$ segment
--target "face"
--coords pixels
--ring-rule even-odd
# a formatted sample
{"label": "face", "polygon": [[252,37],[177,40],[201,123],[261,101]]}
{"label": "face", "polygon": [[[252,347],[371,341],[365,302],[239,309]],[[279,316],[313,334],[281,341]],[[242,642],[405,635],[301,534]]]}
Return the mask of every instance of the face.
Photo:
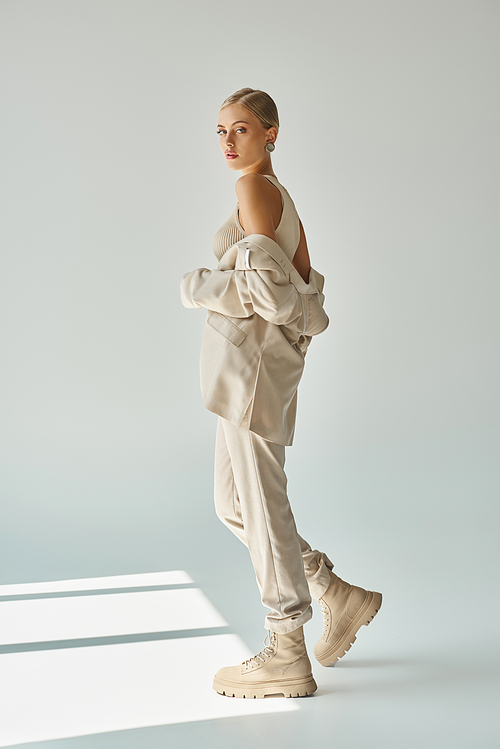
{"label": "face", "polygon": [[256,116],[244,107],[238,104],[233,104],[226,107],[219,112],[219,117],[217,131],[220,137],[220,144],[230,170],[240,170],[245,174],[249,172],[257,172],[262,173],[270,163],[270,154],[265,149],[266,142],[275,141],[277,134],[277,129],[273,127],[268,129],[264,128]]}

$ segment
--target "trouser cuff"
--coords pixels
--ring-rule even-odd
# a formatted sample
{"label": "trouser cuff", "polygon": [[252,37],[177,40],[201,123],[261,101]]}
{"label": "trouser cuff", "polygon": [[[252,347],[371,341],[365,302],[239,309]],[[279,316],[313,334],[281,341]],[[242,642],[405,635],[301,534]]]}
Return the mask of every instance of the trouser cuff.
{"label": "trouser cuff", "polygon": [[305,576],[308,583],[311,596],[313,599],[318,600],[322,597],[330,585],[331,579],[330,572],[333,568],[333,564],[323,552],[321,562],[316,573],[311,576]]}
{"label": "trouser cuff", "polygon": [[266,617],[265,624],[266,629],[270,630],[279,634],[284,634],[289,633],[299,628],[312,618],[312,608],[310,605],[304,612],[297,617],[281,619]]}

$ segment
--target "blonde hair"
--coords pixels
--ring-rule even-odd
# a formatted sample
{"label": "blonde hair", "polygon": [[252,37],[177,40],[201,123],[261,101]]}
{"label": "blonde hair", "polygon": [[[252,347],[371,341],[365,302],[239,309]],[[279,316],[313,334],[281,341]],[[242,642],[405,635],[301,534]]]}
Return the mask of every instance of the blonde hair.
{"label": "blonde hair", "polygon": [[242,88],[226,98],[220,108],[221,110],[230,105],[238,103],[256,116],[265,129],[272,127],[279,129],[279,120],[278,111],[275,102],[266,92],[249,88]]}

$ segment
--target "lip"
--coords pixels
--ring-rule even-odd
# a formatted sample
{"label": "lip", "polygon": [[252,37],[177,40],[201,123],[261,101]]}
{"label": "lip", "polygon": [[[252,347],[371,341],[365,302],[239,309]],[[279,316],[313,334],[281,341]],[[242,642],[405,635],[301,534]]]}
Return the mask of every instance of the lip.
{"label": "lip", "polygon": [[230,151],[226,151],[228,152],[225,152],[225,158],[228,159],[233,159],[237,157],[238,155],[235,153]]}

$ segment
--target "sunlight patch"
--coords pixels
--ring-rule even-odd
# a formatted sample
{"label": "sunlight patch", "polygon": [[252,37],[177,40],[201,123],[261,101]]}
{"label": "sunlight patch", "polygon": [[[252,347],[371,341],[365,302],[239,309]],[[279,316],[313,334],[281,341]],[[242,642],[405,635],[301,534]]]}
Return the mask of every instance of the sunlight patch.
{"label": "sunlight patch", "polygon": [[188,584],[194,582],[186,571],[163,571],[159,572],[121,575],[57,581],[0,585],[0,596],[22,595],[63,592],[96,590],[181,584]]}
{"label": "sunlight patch", "polygon": [[251,700],[233,699],[220,696],[212,688],[213,675],[221,666],[238,663],[252,655],[239,637],[227,634],[190,638],[1,655],[0,694],[3,714],[9,718],[0,725],[0,746],[72,737],[144,727],[264,713],[273,713],[298,709],[297,703],[290,699]]}
{"label": "sunlight patch", "polygon": [[[137,642],[69,647],[36,650],[0,654],[0,700],[3,716],[0,726],[0,747],[26,743],[178,723],[300,709],[295,700],[246,700],[221,697],[212,688],[213,676],[220,667],[237,664],[253,655],[239,637],[233,634],[216,634]],[[188,630],[228,625],[200,590],[194,587],[172,590],[116,593],[0,602],[0,641],[4,644],[73,640],[116,635]],[[187,573],[174,572],[33,584],[30,593],[48,593],[50,585],[52,592],[75,591],[75,583],[81,585],[80,591],[116,588],[120,578],[126,587],[137,586],[139,576],[149,586],[155,575],[164,575],[165,585],[176,579],[190,585],[192,581]],[[21,586],[2,586],[3,595],[12,595]]]}
{"label": "sunlight patch", "polygon": [[226,626],[228,624],[198,588],[188,588],[176,590],[105,594],[64,598],[49,598],[0,602],[0,645],[125,635]]}

